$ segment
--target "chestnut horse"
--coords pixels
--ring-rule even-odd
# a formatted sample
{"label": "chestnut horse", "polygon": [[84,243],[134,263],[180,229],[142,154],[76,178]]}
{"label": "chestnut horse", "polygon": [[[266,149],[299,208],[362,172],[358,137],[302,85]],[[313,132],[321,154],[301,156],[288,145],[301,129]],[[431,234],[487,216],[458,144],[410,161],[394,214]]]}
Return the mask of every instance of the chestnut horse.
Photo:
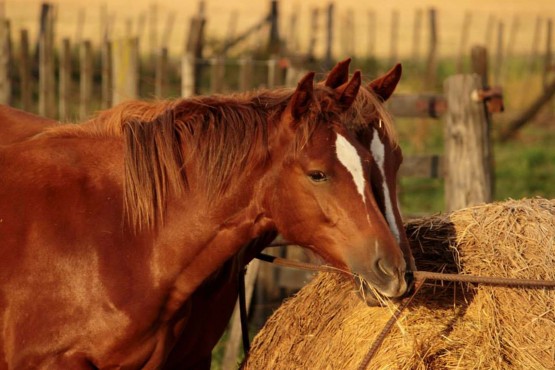
{"label": "chestnut horse", "polygon": [[159,368],[191,318],[191,294],[246,243],[260,235],[278,232],[290,241],[315,251],[334,267],[360,274],[385,296],[401,296],[406,290],[404,256],[383,218],[366,180],[370,173],[371,154],[351,136],[343,121],[344,113],[355,100],[360,86],[360,74],[356,74],[343,88],[336,90],[313,88],[313,74],[306,75],[294,92],[262,92],[246,96],[210,97],[153,104],[137,102],[123,104],[82,125],[49,128],[32,138],[0,147],[0,250],[2,255],[0,307],[2,311],[0,350],[0,368]]}
{"label": "chestnut horse", "polygon": [[[369,178],[373,195],[379,208],[393,235],[403,251],[407,266],[407,284],[412,284],[411,272],[415,270],[415,265],[404,230],[396,196],[396,176],[402,160],[402,152],[397,142],[392,119],[383,104],[393,93],[401,77],[402,69],[398,63],[390,71],[361,88],[352,108],[345,112],[348,128],[361,144],[372,151]],[[171,352],[164,369],[170,370],[185,369],[205,370],[210,368],[212,350],[225,330],[234,308],[238,293],[237,276],[246,264],[275,238],[276,234],[268,234],[262,238],[254,240],[243,249],[242,253],[225,262],[225,266],[199,287],[192,297],[192,310],[194,319],[189,322],[186,332],[190,334],[180,337],[175,347]],[[337,64],[321,84],[331,89],[340,90],[348,83],[350,58]],[[365,292],[368,303],[373,305],[372,292]]]}

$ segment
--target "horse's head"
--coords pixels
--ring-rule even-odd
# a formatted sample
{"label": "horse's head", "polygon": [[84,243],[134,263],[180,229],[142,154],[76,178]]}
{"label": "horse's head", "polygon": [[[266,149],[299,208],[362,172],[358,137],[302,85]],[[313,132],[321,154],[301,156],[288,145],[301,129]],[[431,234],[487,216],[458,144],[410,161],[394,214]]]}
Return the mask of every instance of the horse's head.
{"label": "horse's head", "polygon": [[336,89],[323,86],[313,87],[313,74],[309,74],[300,81],[281,117],[280,132],[270,139],[271,159],[281,163],[274,172],[267,196],[267,208],[277,229],[287,241],[309,248],[335,267],[360,275],[380,293],[389,297],[399,297],[407,291],[407,284],[405,280],[406,263],[401,250],[383,215],[370,182],[374,161],[368,149],[361,145],[345,124],[346,113],[357,97],[361,84],[360,72],[356,72],[351,80]]}
{"label": "horse's head", "polygon": [[[386,73],[362,87],[357,98],[349,112],[348,122],[351,130],[363,147],[369,149],[373,159],[369,179],[374,197],[391,231],[403,252],[407,266],[406,282],[411,287],[413,280],[412,272],[416,269],[415,264],[405,232],[397,200],[396,179],[398,171],[403,159],[402,151],[396,140],[391,117],[382,105],[393,93],[400,79],[402,71],[401,65],[397,64]],[[332,89],[341,90],[349,83],[349,68],[350,58],[337,64],[332,70],[323,83]]]}

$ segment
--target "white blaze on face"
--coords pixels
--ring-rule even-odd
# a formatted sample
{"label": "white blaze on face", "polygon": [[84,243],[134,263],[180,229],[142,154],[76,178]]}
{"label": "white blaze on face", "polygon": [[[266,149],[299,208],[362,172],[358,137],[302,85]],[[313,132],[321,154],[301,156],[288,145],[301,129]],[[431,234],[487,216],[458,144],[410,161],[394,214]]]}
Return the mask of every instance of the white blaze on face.
{"label": "white blaze on face", "polygon": [[391,230],[395,237],[398,243],[400,242],[400,234],[393,212],[393,206],[388,186],[386,180],[384,168],[385,158],[385,147],[383,143],[380,139],[378,132],[375,129],[370,146],[370,150],[379,169],[382,176],[383,182],[382,184],[386,219],[389,225]]}
{"label": "white blaze on face", "polygon": [[337,133],[336,144],[336,151],[338,159],[352,176],[357,189],[362,198],[364,203],[366,204],[366,198],[364,190],[365,186],[365,181],[364,172],[362,166],[362,160],[355,148],[343,135]]}

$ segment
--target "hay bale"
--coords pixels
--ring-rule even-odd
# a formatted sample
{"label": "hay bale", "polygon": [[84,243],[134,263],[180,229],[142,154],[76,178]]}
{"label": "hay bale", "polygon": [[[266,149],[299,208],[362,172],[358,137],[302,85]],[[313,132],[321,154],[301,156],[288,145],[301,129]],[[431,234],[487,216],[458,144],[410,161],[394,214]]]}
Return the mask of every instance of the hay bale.
{"label": "hay bale", "polygon": [[[555,369],[555,290],[511,288],[453,283],[428,282],[406,309],[370,364],[369,369]],[[413,221],[406,226],[419,269],[424,270],[519,278],[555,280],[555,201],[540,198],[484,205]],[[337,274],[319,273],[313,281],[278,309],[254,339],[250,355],[244,365],[244,369],[357,369],[377,336],[391,315],[393,304],[388,307],[367,307],[359,298],[351,281]]]}

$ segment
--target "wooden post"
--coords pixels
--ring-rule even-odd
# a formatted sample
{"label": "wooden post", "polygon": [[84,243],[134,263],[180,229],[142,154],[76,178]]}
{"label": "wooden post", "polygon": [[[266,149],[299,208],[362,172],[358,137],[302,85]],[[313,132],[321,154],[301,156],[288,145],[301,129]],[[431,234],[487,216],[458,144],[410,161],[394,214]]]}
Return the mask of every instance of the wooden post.
{"label": "wooden post", "polygon": [[92,48],[90,40],[85,40],[82,44],[80,48],[80,93],[79,116],[81,120],[85,120],[91,112],[91,103],[93,82],[92,69]]}
{"label": "wooden post", "polygon": [[251,57],[246,57],[239,60],[240,71],[239,72],[239,90],[244,92],[250,90],[253,85],[252,77],[253,71],[253,63]]}
{"label": "wooden post", "polygon": [[55,102],[56,96],[55,96],[53,48],[53,25],[54,19],[52,6],[48,6],[44,16],[44,27],[40,33],[39,42],[39,115],[51,118],[54,118],[56,107]]}
{"label": "wooden post", "polygon": [[[233,315],[231,319],[231,326],[222,364],[222,370],[229,370],[236,369],[237,365],[237,356],[241,341],[241,326],[238,302],[235,307]],[[249,263],[245,278],[245,298],[247,309],[249,308],[252,298],[255,284],[259,269],[260,261],[255,259]]]}
{"label": "wooden post", "polygon": [[483,102],[475,100],[476,91],[482,87],[481,77],[477,75],[453,75],[446,80],[444,86],[448,109],[446,116],[444,128],[445,158],[445,197],[446,211],[448,212],[492,200],[491,185],[492,170],[489,161],[491,151],[487,127],[487,119]]}
{"label": "wooden post", "polygon": [[112,104],[114,105],[129,99],[136,99],[138,96],[138,73],[139,69],[138,50],[138,40],[135,38],[119,39],[112,42],[112,84],[113,97]]}
{"label": "wooden post", "polygon": [[276,55],[272,55],[268,61],[267,62],[268,69],[267,86],[270,89],[274,88],[277,85],[279,85],[279,82],[277,81],[278,69],[278,60]]}
{"label": "wooden post", "polygon": [[155,77],[155,96],[158,98],[162,98],[165,96],[167,83],[168,65],[168,49],[165,47],[160,50],[159,56],[158,54],[157,59]]}
{"label": "wooden post", "polygon": [[71,56],[72,56],[71,49],[70,40],[66,38],[62,40],[62,46],[60,58],[59,73],[59,119],[62,121],[68,120],[70,116],[70,109],[72,93],[71,86],[72,71]]}
{"label": "wooden post", "polygon": [[[480,76],[480,79],[482,88],[486,88],[490,86],[489,77],[488,53],[486,47],[478,45],[475,45],[471,50],[471,58],[472,72]],[[484,109],[486,117],[486,136],[485,141],[488,143],[492,143],[492,120],[491,115],[486,108],[488,104],[484,104]],[[488,149],[484,154],[484,160],[488,163],[489,167],[493,171],[495,161],[493,149],[488,145]],[[490,187],[491,197],[494,198],[495,192],[495,176],[491,173],[490,180]]]}
{"label": "wooden post", "polygon": [[156,52],[159,50],[158,41],[158,7],[156,3],[151,3],[149,7],[150,7],[148,15],[149,29],[149,35],[148,42],[149,40],[148,51],[150,65],[154,65],[154,60]]}
{"label": "wooden post", "polygon": [[271,8],[269,18],[270,27],[268,47],[268,51],[270,54],[279,53],[280,51],[279,26],[278,28],[279,23],[278,0],[271,0]]}
{"label": "wooden post", "polygon": [[112,103],[112,68],[111,43],[107,40],[103,40],[101,44],[101,108],[106,109],[110,107]]}
{"label": "wooden post", "polygon": [[426,89],[431,89],[435,86],[437,78],[437,46],[438,42],[437,31],[437,26],[436,9],[432,7],[429,11],[429,28],[430,32],[429,47],[427,62],[426,72],[425,76],[426,80],[424,85]]}
{"label": "wooden post", "polygon": [[181,60],[181,97],[185,98],[192,97],[195,93],[195,84],[196,86],[195,77],[195,56],[191,53],[185,53]]}
{"label": "wooden post", "polygon": [[477,45],[471,49],[471,56],[472,72],[478,74],[481,78],[482,87],[486,87],[489,86],[488,60],[488,55],[486,47]]}
{"label": "wooden post", "polygon": [[10,75],[10,61],[11,57],[10,42],[10,32],[9,21],[3,17],[0,17],[0,103],[8,105],[11,103],[11,97],[12,89]]}
{"label": "wooden post", "polygon": [[210,60],[211,68],[210,85],[211,89],[210,93],[221,93],[223,90],[223,79],[225,74],[225,70],[224,59],[221,57],[215,57]]}
{"label": "wooden post", "polygon": [[32,111],[32,88],[31,69],[29,45],[29,37],[28,30],[22,29],[20,32],[20,42],[19,63],[19,67],[21,90],[21,102],[23,110],[28,111]]}
{"label": "wooden post", "polygon": [[203,58],[204,34],[204,29],[206,21],[203,15],[204,13],[203,2],[200,2],[199,15],[191,19],[187,41],[185,47],[185,52],[186,56],[183,58],[190,59],[186,62],[182,63],[182,67],[186,69],[189,65],[193,67],[193,78],[188,79],[194,83],[192,90],[192,94],[196,94],[200,93],[200,86],[202,69],[202,65],[199,61]]}

